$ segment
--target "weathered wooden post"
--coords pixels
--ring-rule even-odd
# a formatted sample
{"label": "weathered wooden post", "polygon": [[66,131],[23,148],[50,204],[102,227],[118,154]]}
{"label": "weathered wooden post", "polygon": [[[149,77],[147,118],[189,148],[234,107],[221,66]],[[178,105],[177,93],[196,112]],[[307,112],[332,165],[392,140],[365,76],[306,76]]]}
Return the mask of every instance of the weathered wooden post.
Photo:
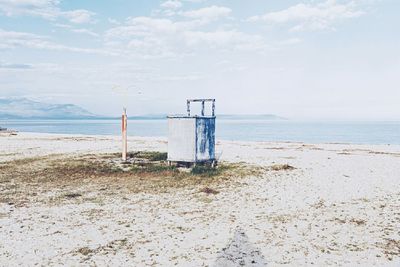
{"label": "weathered wooden post", "polygon": [[125,161],[127,160],[127,119],[126,108],[123,109],[122,120],[122,160]]}

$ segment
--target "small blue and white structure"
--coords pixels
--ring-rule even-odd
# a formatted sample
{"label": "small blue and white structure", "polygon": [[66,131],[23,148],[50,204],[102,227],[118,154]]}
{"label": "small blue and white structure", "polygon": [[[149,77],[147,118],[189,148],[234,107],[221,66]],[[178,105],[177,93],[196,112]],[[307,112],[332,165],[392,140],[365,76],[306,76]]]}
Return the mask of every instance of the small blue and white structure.
{"label": "small blue and white structure", "polygon": [[[168,116],[168,126],[169,130],[168,139],[168,162],[197,163],[208,163],[215,164],[215,99],[191,99],[187,101],[187,115]],[[191,115],[191,102],[201,102],[201,115]],[[205,115],[205,102],[212,102],[212,108],[211,115]]]}

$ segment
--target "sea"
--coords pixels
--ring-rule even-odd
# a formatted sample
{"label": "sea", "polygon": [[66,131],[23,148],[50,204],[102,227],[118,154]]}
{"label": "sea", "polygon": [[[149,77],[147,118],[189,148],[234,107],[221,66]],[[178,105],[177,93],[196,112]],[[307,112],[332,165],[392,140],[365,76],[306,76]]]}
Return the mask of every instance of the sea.
{"label": "sea", "polygon": [[[400,145],[400,121],[398,122],[332,121],[303,121],[281,120],[274,121],[262,120],[247,120],[217,119],[216,128],[216,140],[246,141],[288,141],[312,143],[342,143],[365,144],[387,144]],[[95,135],[119,135],[121,131],[120,120],[0,120],[0,127],[4,127],[22,132]],[[166,137],[168,130],[167,120],[130,120],[128,124],[128,135],[134,136],[153,137]]]}

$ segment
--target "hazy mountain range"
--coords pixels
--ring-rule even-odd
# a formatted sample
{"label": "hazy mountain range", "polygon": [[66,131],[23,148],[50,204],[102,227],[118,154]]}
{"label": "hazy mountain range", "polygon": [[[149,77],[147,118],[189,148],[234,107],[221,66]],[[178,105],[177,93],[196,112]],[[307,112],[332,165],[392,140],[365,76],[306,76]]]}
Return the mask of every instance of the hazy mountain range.
{"label": "hazy mountain range", "polygon": [[[25,98],[0,98],[0,119],[115,119],[120,117],[110,117],[94,114],[84,108],[71,104],[51,104],[35,101]],[[264,114],[262,115],[218,115],[219,119],[236,120],[252,119],[259,120],[284,120],[285,118],[270,114]],[[150,114],[152,115],[133,116],[129,116],[130,119],[143,120],[151,120],[165,119],[168,114]]]}
{"label": "hazy mountain range", "polygon": [[49,104],[35,101],[25,98],[0,98],[0,118],[3,119],[83,119],[96,118],[96,115],[78,106],[71,104]]}

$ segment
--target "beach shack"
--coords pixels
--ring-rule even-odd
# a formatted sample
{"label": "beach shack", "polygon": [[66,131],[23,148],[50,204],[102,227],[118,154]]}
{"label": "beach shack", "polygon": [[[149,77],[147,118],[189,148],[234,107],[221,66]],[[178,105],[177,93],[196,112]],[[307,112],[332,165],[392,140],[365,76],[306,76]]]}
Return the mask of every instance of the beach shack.
{"label": "beach shack", "polygon": [[[215,115],[215,99],[189,99],[187,102],[187,115],[180,115],[168,116],[168,162],[173,162],[194,164],[199,163],[208,163],[215,164]],[[191,114],[191,103],[201,103],[201,113],[196,115]],[[205,107],[206,103],[211,103],[211,114],[207,115],[205,113]]]}

